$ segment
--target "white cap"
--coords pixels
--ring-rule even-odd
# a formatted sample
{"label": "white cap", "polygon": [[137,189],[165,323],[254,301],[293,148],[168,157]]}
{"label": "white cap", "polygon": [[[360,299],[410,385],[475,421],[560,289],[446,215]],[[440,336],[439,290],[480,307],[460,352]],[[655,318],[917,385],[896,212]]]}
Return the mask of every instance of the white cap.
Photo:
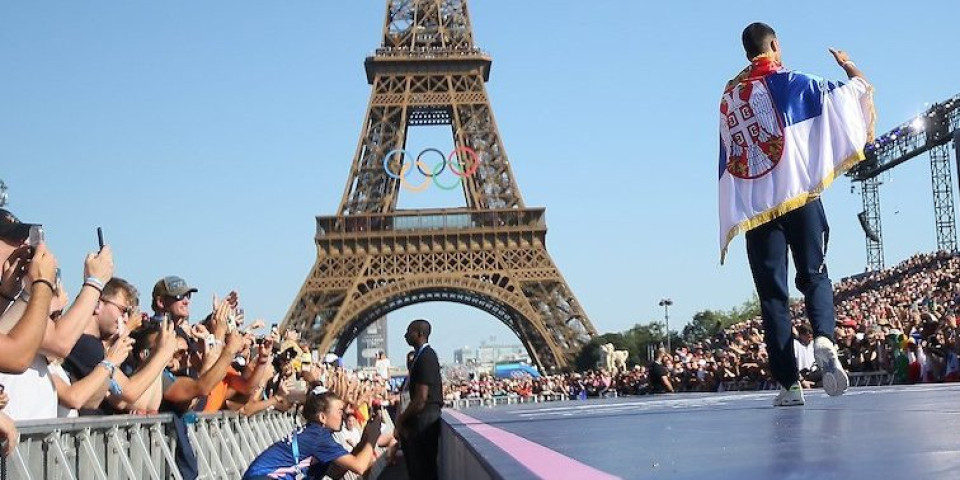
{"label": "white cap", "polygon": [[339,359],[339,358],[336,354],[332,353],[327,353],[323,358],[323,363],[337,363]]}

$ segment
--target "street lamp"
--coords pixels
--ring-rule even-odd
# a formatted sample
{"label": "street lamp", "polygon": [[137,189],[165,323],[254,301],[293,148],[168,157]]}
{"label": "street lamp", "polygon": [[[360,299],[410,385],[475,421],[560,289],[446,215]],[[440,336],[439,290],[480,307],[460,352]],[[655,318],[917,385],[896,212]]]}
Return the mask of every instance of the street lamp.
{"label": "street lamp", "polygon": [[670,343],[669,320],[668,308],[673,305],[673,301],[668,298],[664,298],[659,301],[659,306],[664,307],[664,313],[666,332],[666,347],[668,355],[672,355],[671,351],[672,352]]}

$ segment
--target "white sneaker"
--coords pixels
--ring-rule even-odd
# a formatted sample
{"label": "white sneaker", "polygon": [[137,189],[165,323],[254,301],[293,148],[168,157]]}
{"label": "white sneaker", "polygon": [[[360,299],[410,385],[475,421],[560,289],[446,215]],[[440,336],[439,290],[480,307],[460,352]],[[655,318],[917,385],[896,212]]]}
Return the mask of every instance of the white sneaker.
{"label": "white sneaker", "polygon": [[832,341],[825,337],[820,336],[814,340],[814,355],[816,363],[822,372],[822,377],[823,387],[826,393],[831,396],[838,396],[843,394],[849,387],[849,379],[847,374],[844,370],[838,357],[836,347]]}
{"label": "white sneaker", "polygon": [[774,400],[773,404],[775,407],[792,406],[801,406],[805,404],[802,387],[798,382],[794,382],[789,388],[782,388],[777,396]]}

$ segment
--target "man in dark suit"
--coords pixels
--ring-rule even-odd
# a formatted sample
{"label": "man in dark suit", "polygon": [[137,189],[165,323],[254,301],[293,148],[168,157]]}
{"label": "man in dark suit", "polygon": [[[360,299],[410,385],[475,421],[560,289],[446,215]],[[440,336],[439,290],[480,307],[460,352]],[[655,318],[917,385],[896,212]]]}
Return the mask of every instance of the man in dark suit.
{"label": "man in dark suit", "polygon": [[429,480],[438,478],[438,467],[437,463],[440,431],[440,414],[443,403],[441,378],[438,358],[435,351],[428,344],[431,327],[429,322],[420,318],[410,323],[405,334],[405,341],[416,350],[409,369],[409,379],[406,386],[410,393],[410,402],[398,417],[395,434],[401,443],[408,472],[410,479]]}

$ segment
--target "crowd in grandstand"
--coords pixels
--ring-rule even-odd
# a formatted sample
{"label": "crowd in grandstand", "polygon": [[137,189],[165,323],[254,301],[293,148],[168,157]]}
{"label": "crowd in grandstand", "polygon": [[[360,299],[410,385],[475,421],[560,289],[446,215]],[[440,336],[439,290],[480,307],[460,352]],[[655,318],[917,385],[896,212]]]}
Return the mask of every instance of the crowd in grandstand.
{"label": "crowd in grandstand", "polygon": [[[185,434],[191,413],[229,410],[250,416],[267,409],[288,411],[329,390],[342,400],[348,419],[336,438],[349,451],[358,448],[358,436],[366,421],[388,400],[387,379],[376,372],[357,372],[344,369],[335,355],[318,356],[295,330],[280,332],[275,326],[264,333],[264,321],[246,322],[238,293],[231,291],[221,298],[207,293],[212,302],[195,302],[198,290],[179,276],[165,276],[154,284],[149,299],[150,314],[141,312],[139,288],[116,275],[113,254],[108,244],[84,259],[84,277],[80,289],[71,297],[66,279],[61,280],[56,256],[41,240],[39,225],[22,223],[7,210],[0,210],[0,314],[0,432],[6,455],[16,447],[19,437],[14,422],[90,415],[174,413],[178,436],[178,465],[186,478],[196,477],[196,462]],[[396,450],[391,434],[375,440],[390,453]]]}
{"label": "crowd in grandstand", "polygon": [[[844,279],[835,284],[837,323],[835,332],[841,360],[849,372],[888,372],[900,383],[960,381],[960,342],[957,337],[957,315],[960,302],[960,255],[946,252],[916,255],[891,268]],[[667,369],[669,382],[675,391],[705,391],[757,389],[770,385],[761,319],[757,318],[730,327],[705,340],[678,348],[669,355],[661,350],[656,356],[660,365]],[[561,395],[576,398],[607,395],[612,392],[622,395],[643,394],[657,391],[657,382],[651,382],[650,364],[641,364],[624,371],[595,370],[533,378],[500,379],[485,375],[448,382],[445,393],[447,400],[475,398],[484,399],[505,396]],[[810,331],[803,316],[803,305],[798,302],[792,306],[796,338],[795,348],[799,366],[808,387],[815,385],[818,379],[813,359]]]}

